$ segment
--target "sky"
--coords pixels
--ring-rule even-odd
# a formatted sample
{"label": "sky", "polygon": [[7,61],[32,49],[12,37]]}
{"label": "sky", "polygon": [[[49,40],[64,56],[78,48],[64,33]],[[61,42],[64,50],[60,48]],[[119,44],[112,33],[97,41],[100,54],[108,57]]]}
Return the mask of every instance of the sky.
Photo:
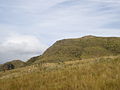
{"label": "sky", "polygon": [[105,36],[112,36],[119,37],[120,35],[120,0],[0,0],[0,63],[2,63],[13,60],[19,59],[25,61],[34,56],[40,55],[49,47],[56,41],[61,39],[68,38],[76,38],[81,37],[86,35]]}

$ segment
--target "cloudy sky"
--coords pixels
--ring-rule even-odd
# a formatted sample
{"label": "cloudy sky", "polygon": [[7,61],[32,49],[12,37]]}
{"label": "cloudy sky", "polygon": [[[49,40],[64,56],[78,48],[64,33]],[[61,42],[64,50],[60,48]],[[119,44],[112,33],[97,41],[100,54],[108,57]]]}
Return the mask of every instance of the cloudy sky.
{"label": "cloudy sky", "polygon": [[46,48],[47,48],[51,45],[57,40],[67,38],[76,38],[86,35],[107,36],[120,36],[120,0],[0,0],[0,63],[3,63],[10,60],[19,59],[26,60],[31,57],[34,56],[42,54]]}

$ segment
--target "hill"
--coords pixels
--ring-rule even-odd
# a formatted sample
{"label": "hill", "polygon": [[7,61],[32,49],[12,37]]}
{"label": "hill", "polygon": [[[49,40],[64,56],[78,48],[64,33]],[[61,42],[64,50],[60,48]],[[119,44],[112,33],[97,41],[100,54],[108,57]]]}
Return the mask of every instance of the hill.
{"label": "hill", "polygon": [[29,65],[32,65],[36,60],[40,59],[41,55],[39,56],[33,57],[29,59],[26,63],[27,67]]}
{"label": "hill", "polygon": [[2,71],[3,66],[9,64],[13,64],[15,67],[16,68],[24,67],[26,64],[26,63],[20,60],[12,60],[14,61],[7,62],[1,65],[0,66],[0,71]]}
{"label": "hill", "polygon": [[2,66],[4,65],[0,64],[0,71],[2,71]]}
{"label": "hill", "polygon": [[58,41],[45,51],[42,56],[39,57],[39,56],[36,58],[35,63],[46,62],[60,62],[72,60],[78,60],[90,58],[100,57],[105,56],[116,55],[120,54],[120,38],[118,37],[98,37],[90,35],[89,36],[81,37],[83,38],[70,39],[66,39]]}

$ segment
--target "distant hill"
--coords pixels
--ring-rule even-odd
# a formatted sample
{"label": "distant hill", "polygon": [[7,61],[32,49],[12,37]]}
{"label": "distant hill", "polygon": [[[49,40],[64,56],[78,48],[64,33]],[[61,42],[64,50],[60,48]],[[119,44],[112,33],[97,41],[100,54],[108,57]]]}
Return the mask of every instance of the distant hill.
{"label": "distant hill", "polygon": [[35,63],[44,62],[57,62],[71,60],[79,60],[88,58],[92,58],[99,57],[103,56],[116,55],[120,54],[120,37],[98,37],[90,35],[89,36],[81,37],[83,38],[70,39],[66,39],[58,41],[45,51],[43,55],[34,59]]}
{"label": "distant hill", "polygon": [[0,65],[0,71],[1,71],[4,65],[8,64],[12,64],[16,67],[14,68],[19,68],[25,66],[26,64],[26,63],[20,60],[12,60],[14,61],[7,62],[3,64]]}
{"label": "distant hill", "polygon": [[2,71],[2,64],[0,64],[0,71]]}
{"label": "distant hill", "polygon": [[41,55],[39,56],[33,57],[29,59],[26,63],[26,65],[32,65],[36,60],[40,59]]}

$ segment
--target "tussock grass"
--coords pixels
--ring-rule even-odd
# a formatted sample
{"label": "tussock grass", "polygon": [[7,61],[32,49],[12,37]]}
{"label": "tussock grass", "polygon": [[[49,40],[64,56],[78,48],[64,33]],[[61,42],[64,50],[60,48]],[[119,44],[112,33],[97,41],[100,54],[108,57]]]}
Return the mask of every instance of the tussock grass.
{"label": "tussock grass", "polygon": [[[23,68],[10,71],[4,73],[0,73],[0,90],[120,90],[120,58],[118,55],[117,57],[101,58],[92,59],[84,60],[78,61],[80,60],[73,61],[69,61],[62,63],[48,63],[41,66],[31,66]],[[8,79],[8,77],[2,79],[3,75],[4,77],[6,75],[11,75]],[[16,77],[14,77],[14,73],[18,74],[18,76]],[[30,69],[34,71],[28,72],[28,71]],[[35,72],[34,70],[35,67]]]}

